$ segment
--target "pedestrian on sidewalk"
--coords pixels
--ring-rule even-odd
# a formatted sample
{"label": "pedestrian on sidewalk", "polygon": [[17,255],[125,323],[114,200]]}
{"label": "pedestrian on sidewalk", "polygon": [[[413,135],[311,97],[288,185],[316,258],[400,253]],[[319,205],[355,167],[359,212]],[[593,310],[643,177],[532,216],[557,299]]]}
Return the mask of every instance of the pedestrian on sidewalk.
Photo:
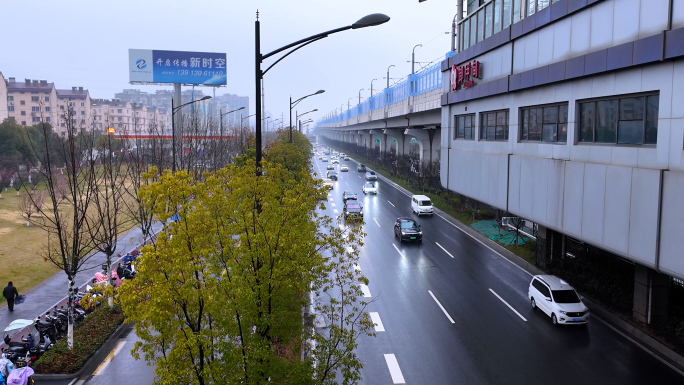
{"label": "pedestrian on sidewalk", "polygon": [[9,281],[8,286],[4,288],[3,292],[3,296],[5,297],[8,303],[8,307],[10,312],[14,312],[14,303],[15,299],[20,296],[19,295],[17,289],[13,285],[12,281]]}

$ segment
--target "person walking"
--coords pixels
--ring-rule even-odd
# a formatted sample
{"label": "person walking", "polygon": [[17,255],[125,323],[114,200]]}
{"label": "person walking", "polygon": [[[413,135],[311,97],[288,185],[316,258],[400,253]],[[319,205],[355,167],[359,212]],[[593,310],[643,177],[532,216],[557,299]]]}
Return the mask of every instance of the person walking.
{"label": "person walking", "polygon": [[19,295],[17,289],[13,285],[12,281],[10,281],[7,287],[5,287],[3,291],[3,295],[6,299],[8,303],[8,307],[10,312],[14,312],[14,303],[15,299],[20,296]]}

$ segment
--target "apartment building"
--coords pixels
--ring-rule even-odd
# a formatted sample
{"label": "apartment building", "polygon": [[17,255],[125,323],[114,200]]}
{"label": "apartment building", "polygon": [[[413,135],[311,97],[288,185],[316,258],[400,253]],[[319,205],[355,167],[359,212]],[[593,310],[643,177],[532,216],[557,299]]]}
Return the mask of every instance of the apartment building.
{"label": "apartment building", "polygon": [[56,90],[57,98],[57,107],[59,116],[59,120],[55,126],[55,131],[63,132],[66,128],[67,111],[71,114],[70,118],[73,127],[90,127],[91,121],[91,99],[88,90],[84,90],[83,87],[72,87],[72,89]]}
{"label": "apartment building", "polygon": [[35,80],[27,79],[23,82],[17,82],[14,77],[9,77],[5,83],[7,91],[7,105],[8,117],[15,120],[19,124],[25,126],[33,125],[42,121],[52,124],[57,129],[55,123],[58,123],[57,98],[57,92],[54,83],[48,83],[47,80]]}
{"label": "apartment building", "polygon": [[133,103],[116,99],[111,100],[101,99],[93,99],[90,108],[95,129],[103,132],[110,128],[114,128],[117,133],[133,134],[149,132],[151,126],[157,129],[161,132],[167,132],[170,128],[170,119],[166,108],[149,107],[140,103]]}
{"label": "apartment building", "polygon": [[0,123],[9,117],[8,112],[8,107],[7,100],[8,102],[7,93],[7,86],[4,78],[2,72],[0,72]]}

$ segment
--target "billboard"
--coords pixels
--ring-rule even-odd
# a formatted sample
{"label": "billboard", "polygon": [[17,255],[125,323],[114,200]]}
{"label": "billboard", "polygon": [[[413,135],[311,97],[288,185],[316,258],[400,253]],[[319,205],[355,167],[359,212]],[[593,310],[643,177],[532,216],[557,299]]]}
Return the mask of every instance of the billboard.
{"label": "billboard", "polygon": [[173,83],[199,85],[226,85],[226,53],[218,53],[151,50],[129,49],[129,79],[131,83],[137,82],[156,83]]}

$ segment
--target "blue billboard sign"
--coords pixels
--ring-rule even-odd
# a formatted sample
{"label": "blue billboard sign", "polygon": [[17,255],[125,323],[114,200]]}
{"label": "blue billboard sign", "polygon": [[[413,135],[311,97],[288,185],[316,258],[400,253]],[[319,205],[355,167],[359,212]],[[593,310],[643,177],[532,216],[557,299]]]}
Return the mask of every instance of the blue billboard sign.
{"label": "blue billboard sign", "polygon": [[163,83],[202,85],[226,85],[226,53],[218,53],[149,50],[129,49],[129,76],[130,82]]}

